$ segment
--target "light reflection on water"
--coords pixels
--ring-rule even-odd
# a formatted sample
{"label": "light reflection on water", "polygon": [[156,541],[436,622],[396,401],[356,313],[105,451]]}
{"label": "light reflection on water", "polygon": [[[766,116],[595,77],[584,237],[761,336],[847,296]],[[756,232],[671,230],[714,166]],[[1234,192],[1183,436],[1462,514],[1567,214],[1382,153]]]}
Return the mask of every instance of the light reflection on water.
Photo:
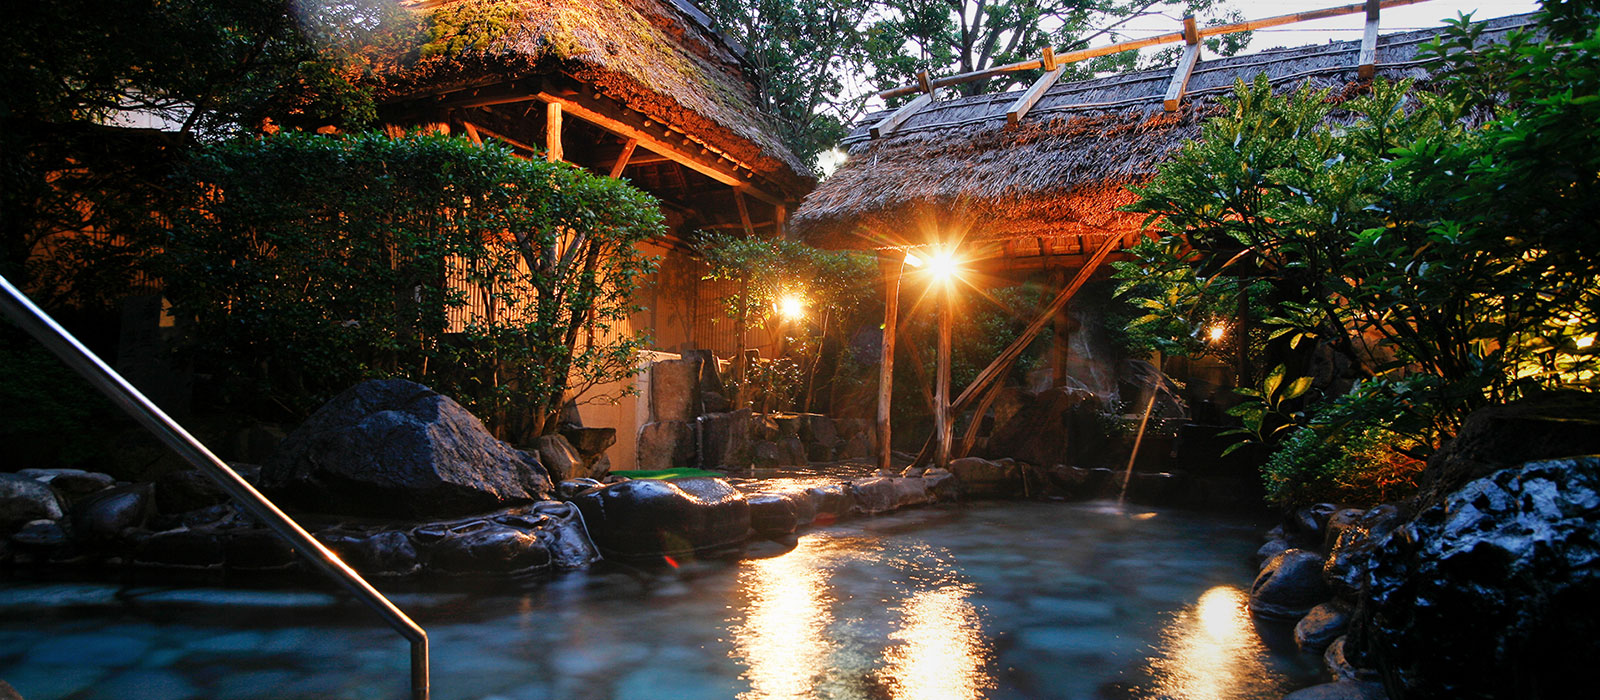
{"label": "light reflection on water", "polygon": [[970,585],[952,583],[933,590],[920,591],[896,608],[902,627],[888,636],[903,643],[887,650],[889,683],[896,700],[956,700],[983,697],[984,691],[993,687],[993,680],[985,671],[988,649],[977,611],[970,601],[973,589]]}
{"label": "light reflection on water", "polygon": [[748,597],[744,619],[733,628],[733,656],[743,659],[748,667],[745,676],[752,688],[739,696],[747,700],[784,700],[810,698],[831,647],[824,633],[831,620],[825,568],[827,556],[815,538],[805,538],[795,550],[786,555],[753,561],[740,573],[739,582]]}

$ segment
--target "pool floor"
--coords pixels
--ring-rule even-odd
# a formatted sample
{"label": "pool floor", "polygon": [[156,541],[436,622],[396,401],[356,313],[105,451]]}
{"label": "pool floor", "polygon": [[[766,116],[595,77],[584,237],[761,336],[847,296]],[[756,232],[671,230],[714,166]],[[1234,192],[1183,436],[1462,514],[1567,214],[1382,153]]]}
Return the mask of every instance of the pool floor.
{"label": "pool floor", "polygon": [[[1271,699],[1324,679],[1319,657],[1297,653],[1280,625],[1259,629],[1244,609],[1261,522],[1180,511],[1032,502],[937,506],[810,529],[788,553],[759,559],[678,562],[677,568],[609,566],[526,585],[505,582],[445,592],[399,592],[396,601],[429,631],[433,652],[433,697],[440,699],[800,699],[1078,698]],[[407,645],[363,608],[326,593],[17,583],[0,583],[0,675],[28,700],[351,699],[407,697]]]}

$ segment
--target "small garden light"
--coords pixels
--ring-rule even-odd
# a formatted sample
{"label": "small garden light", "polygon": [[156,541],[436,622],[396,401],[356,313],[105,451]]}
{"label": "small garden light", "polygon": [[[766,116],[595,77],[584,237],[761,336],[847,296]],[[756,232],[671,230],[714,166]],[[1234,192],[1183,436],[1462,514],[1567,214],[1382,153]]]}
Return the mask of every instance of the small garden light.
{"label": "small garden light", "polygon": [[791,321],[795,321],[804,317],[805,313],[805,307],[804,300],[797,295],[789,294],[781,298],[776,305],[778,313],[786,320]]}

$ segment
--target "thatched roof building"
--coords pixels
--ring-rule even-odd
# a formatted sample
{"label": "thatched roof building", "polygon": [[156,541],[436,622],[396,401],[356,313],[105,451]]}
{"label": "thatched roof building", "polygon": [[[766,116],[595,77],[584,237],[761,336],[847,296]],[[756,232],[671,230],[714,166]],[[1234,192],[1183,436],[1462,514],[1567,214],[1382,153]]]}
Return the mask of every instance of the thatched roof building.
{"label": "thatched roof building", "polygon": [[[1148,180],[1179,145],[1198,136],[1202,120],[1217,112],[1217,99],[1261,73],[1285,91],[1304,83],[1342,93],[1361,89],[1356,67],[1360,41],[1346,41],[1202,61],[1193,71],[1181,109],[1166,112],[1163,100],[1174,73],[1169,69],[1136,72],[1052,86],[1019,124],[1008,127],[1006,113],[1020,93],[1010,92],[935,102],[915,113],[892,133],[875,139],[869,129],[892,112],[888,109],[867,116],[843,142],[850,158],[809,196],[794,216],[793,229],[810,243],[829,248],[880,249],[926,244],[928,235],[962,236],[968,241],[990,241],[998,268],[1072,267],[1109,235],[1132,241],[1142,234],[1143,217],[1114,210],[1134,199],[1125,186]],[[1376,74],[1382,78],[1427,80],[1430,68],[1419,56],[1419,47],[1440,33],[1432,29],[1382,36],[1376,46]],[[1511,29],[1530,25],[1530,15],[1489,20],[1484,39],[1491,42]]]}
{"label": "thatched roof building", "polygon": [[709,28],[710,20],[687,0],[414,0],[407,5],[417,14],[418,30],[413,36],[372,50],[375,85],[385,122],[405,128],[423,127],[480,138],[493,138],[601,172],[629,178],[664,201],[670,225],[679,230],[712,227],[780,227],[787,211],[815,184],[810,170],[782,142],[761,112],[739,48]]}

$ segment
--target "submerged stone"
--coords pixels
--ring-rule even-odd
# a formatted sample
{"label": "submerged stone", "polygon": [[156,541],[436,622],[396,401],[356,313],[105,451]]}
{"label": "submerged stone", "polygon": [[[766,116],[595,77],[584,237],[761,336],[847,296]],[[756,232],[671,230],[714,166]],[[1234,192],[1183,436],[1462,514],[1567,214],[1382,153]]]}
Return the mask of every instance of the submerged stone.
{"label": "submerged stone", "polygon": [[1290,620],[1298,619],[1317,605],[1328,600],[1330,593],[1322,578],[1323,558],[1315,553],[1297,549],[1289,549],[1272,558],[1261,571],[1253,583],[1250,593],[1249,607],[1252,612],[1263,617]]}

